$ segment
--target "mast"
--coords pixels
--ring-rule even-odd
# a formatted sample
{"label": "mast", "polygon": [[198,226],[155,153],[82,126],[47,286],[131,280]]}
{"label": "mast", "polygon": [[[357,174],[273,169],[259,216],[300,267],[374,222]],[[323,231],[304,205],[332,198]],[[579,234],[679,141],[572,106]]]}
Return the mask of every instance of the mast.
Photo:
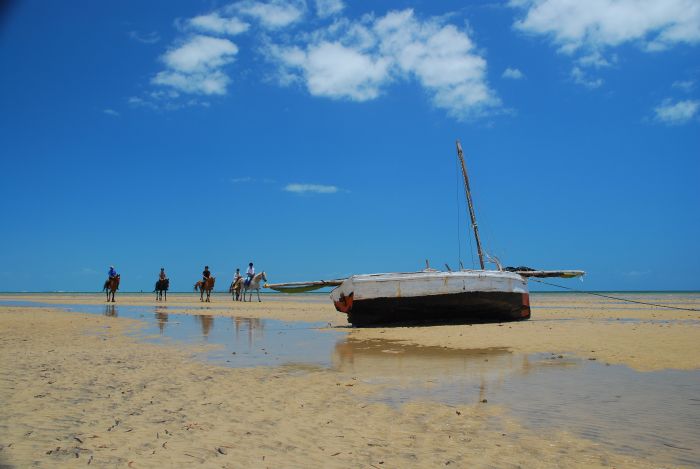
{"label": "mast", "polygon": [[472,201],[470,190],[469,180],[463,155],[461,144],[457,139],[456,144],[458,157],[460,161],[464,182],[465,191],[471,222],[475,237],[476,243],[481,269],[485,271],[485,267],[481,245],[476,219]]}

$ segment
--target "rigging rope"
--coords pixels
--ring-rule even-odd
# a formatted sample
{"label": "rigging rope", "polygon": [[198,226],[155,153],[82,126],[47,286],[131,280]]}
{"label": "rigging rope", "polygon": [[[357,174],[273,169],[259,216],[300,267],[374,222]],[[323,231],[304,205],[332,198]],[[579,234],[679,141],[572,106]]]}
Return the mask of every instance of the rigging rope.
{"label": "rigging rope", "polygon": [[537,279],[533,278],[529,278],[529,280],[563,289],[570,290],[579,293],[602,297],[619,301],[633,303],[670,309],[687,311],[700,312],[700,309],[687,308],[644,302],[623,298],[592,292],[584,291],[573,288],[551,283]]}
{"label": "rigging rope", "polygon": [[461,234],[460,199],[460,192],[459,169],[459,164],[456,160],[456,177],[457,185],[456,183],[457,197],[457,201],[456,205],[457,211],[457,226],[458,248],[458,259],[461,270],[462,266],[461,239]]}

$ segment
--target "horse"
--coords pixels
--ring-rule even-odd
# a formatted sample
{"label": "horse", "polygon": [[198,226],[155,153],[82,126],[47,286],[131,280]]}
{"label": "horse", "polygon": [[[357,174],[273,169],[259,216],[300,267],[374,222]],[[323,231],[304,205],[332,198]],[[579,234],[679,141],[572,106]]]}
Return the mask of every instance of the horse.
{"label": "horse", "polygon": [[239,277],[239,278],[232,282],[230,286],[229,291],[232,295],[232,299],[235,301],[239,301],[241,300],[240,295],[243,282],[243,277]]}
{"label": "horse", "polygon": [[245,294],[250,290],[249,300],[247,301],[252,301],[252,291],[255,290],[257,291],[258,301],[261,302],[260,295],[260,285],[261,279],[267,283],[267,279],[264,271],[253,277],[249,284],[246,284],[246,282],[243,282],[243,293],[242,298],[245,303]]}
{"label": "horse", "polygon": [[155,285],[156,299],[158,301],[167,301],[167,292],[169,288],[169,279],[167,278],[162,280],[158,280]]}
{"label": "horse", "polygon": [[[200,301],[210,302],[210,294],[214,287],[215,281],[215,277],[208,277],[206,282],[200,281],[196,282],[194,286],[194,291],[200,290]],[[204,294],[206,290],[206,300],[204,300]]]}
{"label": "horse", "polygon": [[106,291],[107,298],[107,302],[110,302],[110,293],[111,295],[111,302],[115,302],[115,293],[118,289],[120,281],[120,275],[116,275],[115,277],[110,278],[106,280],[103,287],[103,291]]}

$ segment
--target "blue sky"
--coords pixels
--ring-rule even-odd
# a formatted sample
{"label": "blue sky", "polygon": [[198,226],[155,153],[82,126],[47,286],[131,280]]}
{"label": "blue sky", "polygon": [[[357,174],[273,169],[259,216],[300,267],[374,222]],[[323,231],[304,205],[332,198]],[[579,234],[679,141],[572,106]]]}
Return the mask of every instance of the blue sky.
{"label": "blue sky", "polygon": [[457,265],[460,252],[465,266],[479,265],[469,250],[464,202],[456,164],[454,141],[461,138],[467,159],[484,248],[508,265],[586,269],[585,282],[561,281],[573,287],[604,290],[700,289],[700,3],[694,0],[572,2],[568,0],[343,2],[339,0],[275,1],[245,0],[231,3],[211,1],[14,2],[0,16],[0,202],[4,219],[0,233],[0,290],[99,290],[110,263],[123,275],[123,290],[150,290],[161,265],[169,272],[174,290],[188,290],[207,263],[223,285],[251,259],[274,281],[306,280],[369,272],[417,270],[428,257],[433,266]]}

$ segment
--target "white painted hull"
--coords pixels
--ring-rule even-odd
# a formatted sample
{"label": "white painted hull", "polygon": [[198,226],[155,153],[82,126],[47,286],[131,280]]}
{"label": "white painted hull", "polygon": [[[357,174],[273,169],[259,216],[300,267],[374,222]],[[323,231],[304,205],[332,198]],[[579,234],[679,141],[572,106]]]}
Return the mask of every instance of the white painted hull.
{"label": "white painted hull", "polygon": [[347,313],[350,322],[357,325],[387,322],[399,322],[419,320],[436,321],[444,319],[449,321],[526,319],[530,317],[529,294],[526,278],[510,272],[478,271],[443,272],[429,271],[409,273],[392,273],[351,276],[331,292],[331,298],[339,311]]}

